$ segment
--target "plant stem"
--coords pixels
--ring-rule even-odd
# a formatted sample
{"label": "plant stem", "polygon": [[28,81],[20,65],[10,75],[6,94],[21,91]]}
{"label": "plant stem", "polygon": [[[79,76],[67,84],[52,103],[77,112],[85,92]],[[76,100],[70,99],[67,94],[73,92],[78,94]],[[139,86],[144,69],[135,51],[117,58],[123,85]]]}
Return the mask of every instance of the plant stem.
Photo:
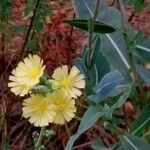
{"label": "plant stem", "polygon": [[128,28],[128,24],[129,24],[125,13],[127,13],[125,11],[124,4],[122,0],[118,0],[119,5],[122,17],[122,22],[124,31],[125,31],[123,34],[125,40],[127,45],[129,58],[129,63],[131,68],[130,69],[130,70],[132,77],[134,83],[137,79],[136,66],[135,68],[134,58],[131,50],[130,49],[130,40],[129,40],[127,32]]}
{"label": "plant stem", "polygon": [[90,20],[89,31],[89,43],[88,58],[88,69],[90,69],[91,65],[91,60],[93,52],[92,47],[93,34],[94,30],[95,23],[99,10],[100,0],[96,0],[94,12],[92,17],[94,17]]}
{"label": "plant stem", "polygon": [[35,145],[35,150],[41,145],[42,137],[43,137],[42,134],[45,130],[45,127],[41,127],[40,135],[39,136],[37,141]]}
{"label": "plant stem", "polygon": [[130,123],[129,125],[127,114],[126,109],[124,104],[123,106],[123,112],[125,117],[125,121],[127,129],[127,131],[131,131],[129,129],[130,127]]}
{"label": "plant stem", "polygon": [[31,21],[26,35],[25,41],[21,50],[21,54],[23,58],[24,55],[24,50],[28,41],[30,34],[31,31],[33,26],[34,21],[38,7],[40,3],[40,0],[37,0],[37,2],[35,6],[35,7],[32,18],[31,17]]}

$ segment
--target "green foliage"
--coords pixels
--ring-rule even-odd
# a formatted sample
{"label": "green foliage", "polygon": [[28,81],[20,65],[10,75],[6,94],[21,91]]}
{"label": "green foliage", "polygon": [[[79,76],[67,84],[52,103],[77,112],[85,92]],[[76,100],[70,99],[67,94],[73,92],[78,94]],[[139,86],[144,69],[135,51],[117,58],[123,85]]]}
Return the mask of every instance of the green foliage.
{"label": "green foliage", "polygon": [[[84,20],[80,19],[75,19],[73,20],[64,20],[64,22],[70,24],[68,25],[75,26],[76,27],[84,30],[87,31],[89,30],[89,20],[85,20],[84,18]],[[102,22],[96,21],[94,27],[94,32],[99,33],[110,33],[115,31],[116,30],[112,27]]]}
{"label": "green foliage", "polygon": [[121,83],[122,80],[123,82],[123,79],[119,72],[115,71],[114,72],[108,73],[107,73],[97,85],[94,89],[95,94],[93,95],[91,95],[87,98],[96,103],[97,103],[101,102],[109,96],[109,95],[114,89],[115,88]]}
{"label": "green foliage", "polygon": [[[100,1],[99,12],[96,18],[96,23],[94,27],[94,37],[91,33],[91,31],[89,28],[89,20],[94,19],[96,6],[94,0],[74,0],[75,11],[76,11],[78,18],[73,20],[64,21],[71,25],[87,31],[89,31],[89,36],[92,37],[92,41],[88,41],[90,46],[91,47],[85,46],[82,52],[81,58],[77,58],[74,63],[80,70],[84,74],[86,81],[85,94],[91,104],[83,116],[77,131],[70,139],[66,147],[66,150],[71,150],[74,143],[80,135],[91,127],[99,118],[103,118],[105,128],[109,130],[112,133],[116,132],[120,133],[120,140],[110,148],[106,148],[102,141],[98,139],[92,143],[92,148],[98,150],[96,149],[127,150],[139,150],[144,148],[146,150],[150,149],[148,144],[141,138],[134,135],[145,136],[145,131],[149,126],[149,105],[142,111],[138,118],[129,129],[129,131],[124,131],[117,126],[122,123],[126,124],[127,121],[126,118],[118,120],[115,118],[114,114],[118,109],[122,108],[126,100],[130,97],[135,105],[135,107],[140,106],[141,101],[139,88],[141,88],[142,84],[142,80],[149,84],[149,74],[149,70],[144,68],[142,65],[147,62],[149,62],[150,48],[149,39],[144,38],[143,34],[139,33],[134,33],[130,27],[126,28],[126,24],[122,21],[121,16],[121,12],[116,9],[112,7],[109,7],[105,1]],[[144,1],[137,1],[135,0],[128,2],[134,6],[135,11],[140,11],[144,5]],[[107,28],[107,32],[103,32],[104,30],[101,25],[101,23],[113,27],[116,31],[108,34],[109,30]],[[138,75],[142,78],[133,78]]]}
{"label": "green foliage", "polygon": [[90,106],[86,112],[85,113],[83,117],[82,116],[82,120],[80,124],[76,133],[75,135],[74,133],[74,135],[70,137],[69,141],[65,149],[67,150],[71,150],[72,147],[75,141],[79,136],[93,125],[102,115],[100,111],[102,110],[102,106],[100,105],[96,106],[97,107],[93,106]]}
{"label": "green foliage", "polygon": [[150,84],[150,69],[145,69],[145,68],[141,66],[137,66],[138,75],[148,84]]}
{"label": "green foliage", "polygon": [[53,92],[54,90],[52,87],[52,82],[51,81],[47,76],[43,75],[40,79],[40,83],[33,87],[32,90],[34,93],[38,93],[44,95],[44,96],[49,92]]}
{"label": "green foliage", "polygon": [[147,3],[146,5],[145,0],[126,0],[127,4],[131,5],[133,8],[135,12],[141,11],[143,8],[147,6]]}
{"label": "green foliage", "polygon": [[150,126],[150,114],[149,116],[150,112],[150,104],[147,104],[149,105],[145,107],[139,116],[135,121],[132,126],[130,132],[135,135],[141,135],[143,133],[145,132],[142,132]]}
{"label": "green foliage", "polygon": [[121,141],[121,145],[122,143],[123,150],[149,150],[150,149],[150,145],[145,141],[141,138],[139,137],[128,134],[126,134],[122,137]]}

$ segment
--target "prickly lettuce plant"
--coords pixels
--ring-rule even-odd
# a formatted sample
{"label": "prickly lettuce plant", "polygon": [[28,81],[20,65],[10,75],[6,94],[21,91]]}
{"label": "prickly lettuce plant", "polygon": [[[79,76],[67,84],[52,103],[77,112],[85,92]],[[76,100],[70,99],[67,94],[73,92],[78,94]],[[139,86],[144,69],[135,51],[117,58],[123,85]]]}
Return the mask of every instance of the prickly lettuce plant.
{"label": "prickly lettuce plant", "polygon": [[[150,146],[148,143],[149,138],[150,112],[150,99],[148,91],[144,91],[144,87],[148,88],[150,81],[150,69],[146,68],[146,64],[150,62],[150,40],[144,37],[142,33],[136,32],[132,29],[127,19],[125,12],[125,4],[131,4],[136,12],[142,9],[145,5],[145,1],[127,1],[117,0],[112,3],[117,4],[117,8],[108,6],[106,2],[102,0],[73,0],[74,8],[76,12],[77,16],[74,20],[65,20],[66,23],[81,29],[87,31],[89,38],[88,46],[83,49],[81,57],[74,60],[74,63],[84,75],[86,80],[85,95],[89,104],[88,108],[84,114],[78,127],[76,133],[71,136],[66,146],[66,150],[71,150],[75,142],[79,136],[93,126],[95,122],[102,120],[105,128],[111,131],[114,130],[118,132],[118,143],[116,143],[110,147],[106,147],[103,143],[103,139],[99,137],[90,143],[94,149],[98,150],[102,149],[121,150],[141,150],[139,149],[149,150]],[[135,107],[139,109],[139,114],[136,120],[130,123],[126,115],[125,102],[128,98]],[[125,123],[126,127],[123,131],[118,125],[118,123],[115,119],[115,114],[118,109],[122,109],[124,113],[125,119],[121,121]]]}

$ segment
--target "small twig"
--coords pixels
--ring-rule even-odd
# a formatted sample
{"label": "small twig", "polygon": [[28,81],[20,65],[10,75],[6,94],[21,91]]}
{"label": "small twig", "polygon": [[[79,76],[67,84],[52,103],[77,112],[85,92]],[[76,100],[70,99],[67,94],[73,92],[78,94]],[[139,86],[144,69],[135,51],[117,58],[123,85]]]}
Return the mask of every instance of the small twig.
{"label": "small twig", "polygon": [[69,129],[67,125],[67,123],[65,123],[65,127],[68,135],[68,137],[70,137],[70,133]]}
{"label": "small twig", "polygon": [[30,34],[31,31],[33,26],[34,21],[36,14],[40,1],[41,0],[37,0],[37,2],[35,6],[35,7],[32,18],[31,19],[30,25],[27,32],[26,36],[25,41],[21,50],[20,54],[22,55],[21,60],[24,55],[24,50],[28,41]]}
{"label": "small twig", "polygon": [[127,131],[129,131],[130,125],[128,121],[128,119],[126,109],[124,104],[123,106],[123,111],[125,119],[126,127],[127,127]]}
{"label": "small twig", "polygon": [[128,21],[129,22],[131,22],[136,13],[134,11],[129,18]]}

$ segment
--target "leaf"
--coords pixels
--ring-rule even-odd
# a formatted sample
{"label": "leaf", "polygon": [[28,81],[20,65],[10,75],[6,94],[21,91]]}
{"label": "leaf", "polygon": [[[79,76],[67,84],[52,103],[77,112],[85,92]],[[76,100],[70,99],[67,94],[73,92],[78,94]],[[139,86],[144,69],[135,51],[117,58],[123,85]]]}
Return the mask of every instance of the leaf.
{"label": "leaf", "polygon": [[97,53],[97,59],[95,61],[95,65],[97,69],[98,77],[98,83],[104,76],[104,75],[108,73],[109,71],[110,73],[110,63],[109,65],[107,58],[102,54],[104,53],[101,52]]}
{"label": "leaf", "polygon": [[150,69],[146,69],[142,66],[137,66],[137,71],[139,76],[148,84],[150,84]]}
{"label": "leaf", "polygon": [[132,126],[130,132],[131,130],[131,133],[135,135],[139,135],[143,130],[150,126],[150,103],[149,105],[145,107],[139,116],[135,121]]}
{"label": "leaf", "polygon": [[123,77],[121,76],[119,72],[115,71],[114,72],[108,73],[105,75],[99,83],[94,89],[94,90],[96,94],[95,94],[88,96],[88,100],[89,99],[94,102],[97,103],[98,103],[104,100],[114,89],[115,88],[121,83],[122,80],[123,82]]}
{"label": "leaf", "polygon": [[99,105],[95,106],[90,106],[85,113],[84,116],[83,116],[78,129],[76,133],[77,134],[72,135],[69,140],[65,149],[66,150],[71,150],[74,143],[81,134],[87,130],[92,126],[93,126],[93,125],[102,115],[100,112],[102,107]]}
{"label": "leaf", "polygon": [[29,26],[23,25],[19,26],[15,26],[13,29],[13,31],[19,33],[23,33],[27,31],[28,27]]}
{"label": "leaf", "polygon": [[89,71],[88,69],[89,73],[89,79],[90,77],[89,81],[90,81],[92,86],[94,86],[98,84],[98,71],[96,65],[94,64],[91,68]]}
{"label": "leaf", "polygon": [[116,32],[115,32],[111,34],[101,35],[101,48],[103,53],[109,62],[109,63],[113,69],[118,70],[123,76],[127,81],[127,82],[131,81],[131,78],[129,72],[130,67],[129,62],[128,54],[127,50],[127,46],[124,40],[122,33]]}
{"label": "leaf", "polygon": [[79,58],[78,58],[74,60],[74,64],[82,73],[83,74],[85,75],[85,78],[86,76],[85,73],[86,75],[87,70],[87,69],[84,63],[83,59]]}
{"label": "leaf", "polygon": [[95,38],[94,38],[92,43],[93,45],[92,46],[93,52],[92,57],[91,64],[93,64],[97,61],[99,53],[100,53],[101,49],[100,50],[101,46],[101,41],[99,36],[97,36],[99,35],[95,36]]}
{"label": "leaf", "polygon": [[102,141],[99,139],[98,139],[92,142],[92,149],[95,150],[112,150],[110,148],[106,148]]}
{"label": "leaf", "polygon": [[135,52],[137,52],[141,57],[142,59],[143,57],[144,62],[150,62],[150,39],[147,39],[144,38],[140,39],[140,40],[136,42],[135,48]]}
{"label": "leaf", "polygon": [[125,150],[150,150],[150,145],[145,141],[141,138],[139,137],[128,134],[124,135],[123,136],[121,139],[121,143],[124,149]]}
{"label": "leaf", "polygon": [[115,104],[112,105],[114,106],[110,106],[114,109],[116,109],[122,106],[127,99],[131,91],[131,85],[126,85],[125,92],[123,93]]}
{"label": "leaf", "polygon": [[109,97],[114,97],[122,93],[126,90],[126,86],[128,85],[125,84],[120,84],[122,85],[118,85],[109,95]]}
{"label": "leaf", "polygon": [[[131,78],[129,72],[130,67],[129,64],[128,54],[126,42],[124,40],[123,36],[121,32],[117,32],[113,33],[104,35],[101,35],[101,41],[102,45],[101,46],[102,52],[105,56],[109,62],[112,68],[119,71],[125,78],[127,81],[131,81]],[[101,21],[109,25],[113,26],[122,30],[121,15],[119,11],[114,8],[108,6],[106,2],[105,1],[101,1],[100,4],[100,11],[97,18],[97,21]],[[74,3],[75,9],[79,18],[86,19],[92,18],[94,9],[95,4],[95,0],[74,0]]]}
{"label": "leaf", "polygon": [[128,4],[132,5],[135,12],[139,12],[140,11],[145,7],[147,6],[144,0],[126,0],[127,4]]}
{"label": "leaf", "polygon": [[[64,22],[72,26],[75,26],[76,27],[84,30],[87,31],[89,30],[89,20],[83,19],[75,19],[73,20],[64,20]],[[94,27],[94,32],[99,33],[111,33],[115,31],[116,30],[112,27],[102,22],[98,21],[96,21]]]}
{"label": "leaf", "polygon": [[35,54],[36,53],[38,52],[37,43],[35,40],[28,40],[27,45],[28,48],[30,49],[28,50]]}
{"label": "leaf", "polygon": [[[121,29],[122,27],[121,19],[121,15],[119,11],[116,9],[108,6],[106,2],[105,1],[101,1],[100,4],[100,9],[99,7],[100,13],[98,13],[97,20],[105,23],[111,26],[115,26],[117,28]],[[79,18],[86,19],[88,19],[94,16],[93,11],[94,13],[95,0],[73,0],[75,8],[76,14],[77,14]]]}

